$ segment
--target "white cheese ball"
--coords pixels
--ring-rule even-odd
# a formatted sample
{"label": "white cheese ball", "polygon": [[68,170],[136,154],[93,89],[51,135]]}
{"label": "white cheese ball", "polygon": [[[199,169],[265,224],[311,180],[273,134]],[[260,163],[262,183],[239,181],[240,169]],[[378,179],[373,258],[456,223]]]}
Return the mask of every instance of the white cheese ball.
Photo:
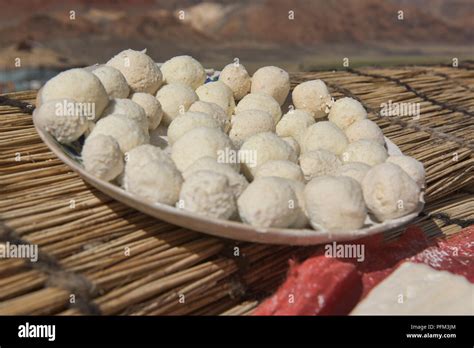
{"label": "white cheese ball", "polygon": [[[171,151],[171,156],[176,165],[181,172],[185,170],[198,159],[204,157],[211,157],[216,159],[220,162],[223,162],[221,157],[226,157],[226,154],[235,154],[236,151],[229,137],[219,129],[206,127],[199,127],[188,131],[185,135],[177,140],[173,145]],[[234,168],[239,171],[240,165],[237,161],[236,163],[228,163]]]}
{"label": "white cheese ball", "polygon": [[124,153],[132,149],[137,146],[144,144],[149,143],[149,133],[138,123],[126,115],[118,114],[113,114],[99,120],[96,124],[89,137],[90,138],[100,134],[112,136],[118,143],[122,152]]}
{"label": "white cheese ball", "polygon": [[240,148],[244,141],[256,134],[266,132],[275,132],[275,126],[273,118],[268,112],[260,110],[245,110],[238,113],[232,117],[229,135],[231,139],[237,148]]}
{"label": "white cheese ball", "polygon": [[245,67],[241,64],[230,63],[230,64],[226,65],[219,75],[219,80],[227,85],[233,92],[234,99],[237,101],[242,99],[245,95],[249,93],[251,85],[251,79]]}
{"label": "white cheese ball", "polygon": [[322,176],[312,180],[306,185],[304,193],[305,199],[305,208],[312,226],[315,230],[322,229],[334,232],[355,230],[361,228],[364,224],[367,214],[366,206],[364,202],[362,190],[359,183],[355,180],[349,177]]}
{"label": "white cheese ball", "polygon": [[376,123],[368,119],[364,119],[355,122],[350,126],[345,129],[345,133],[349,141],[352,142],[364,139],[373,141],[378,143],[383,146],[385,145],[385,141],[383,133]]}
{"label": "white cheese ball", "polygon": [[416,182],[403,170],[398,165],[391,163],[382,163],[371,168],[364,178],[362,184],[364,198],[368,208],[379,221],[383,221],[398,218],[406,215],[415,211],[419,205],[420,189]]}
{"label": "white cheese ball", "polygon": [[349,143],[343,131],[340,130],[337,126],[330,122],[326,121],[322,121],[314,124],[309,127],[304,134],[301,147],[302,153],[322,149],[330,151],[338,156],[343,153]]}
{"label": "white cheese ball", "polygon": [[310,112],[303,110],[296,109],[290,111],[284,115],[278,123],[276,127],[276,133],[281,137],[285,137],[292,136],[299,144],[302,148],[303,137],[308,127],[309,127],[315,123],[315,121]]}
{"label": "white cheese ball", "polygon": [[173,205],[178,201],[181,188],[183,181],[182,177],[180,173],[173,164],[167,161],[152,160],[144,162],[137,166],[133,166],[133,162],[127,161],[125,167],[124,187],[126,191],[136,195],[152,203],[160,203],[169,205]]}
{"label": "white cheese ball", "polygon": [[296,163],[286,160],[271,160],[259,166],[255,174],[255,178],[271,176],[279,177],[297,181],[304,182],[305,181],[303,173],[300,167]]}
{"label": "white cheese ball", "polygon": [[242,165],[242,170],[245,176],[250,180],[252,179],[258,168],[258,167],[267,162],[273,160],[289,160],[293,162],[297,162],[297,157],[292,148],[283,140],[275,134],[270,132],[260,133],[253,136],[246,140],[239,150],[239,155]]}
{"label": "white cheese ball", "polygon": [[275,177],[261,177],[252,182],[237,200],[239,214],[243,222],[259,227],[278,227],[285,228],[290,226],[295,223],[299,213],[298,199],[293,189],[286,179]]}
{"label": "white cheese ball", "polygon": [[302,181],[288,180],[287,181],[290,185],[295,193],[297,198],[298,204],[297,213],[297,218],[294,223],[288,227],[299,229],[304,228],[309,225],[309,220],[306,213],[305,204],[304,193],[305,185]]}
{"label": "white cheese ball", "polygon": [[124,168],[123,156],[118,143],[113,137],[100,134],[96,136],[87,138],[82,149],[81,157],[85,170],[101,180],[111,181],[121,174]]}
{"label": "white cheese ball", "polygon": [[299,159],[300,166],[306,180],[310,180],[316,177],[321,176],[330,175],[334,175],[338,169],[341,165],[340,159],[333,153],[323,149],[319,149],[321,150],[310,151],[302,154]]}
{"label": "white cheese ball", "polygon": [[52,135],[59,143],[70,143],[76,140],[88,130],[90,120],[89,122],[87,116],[73,111],[81,111],[75,108],[70,113],[67,107],[69,105],[76,105],[74,100],[70,99],[63,99],[59,100],[50,100],[41,104],[41,106],[35,110],[33,116],[37,124],[43,129]]}
{"label": "white cheese ball", "polygon": [[190,174],[185,180],[182,186],[180,194],[180,199],[177,205],[181,209],[212,218],[223,219],[228,219],[236,213],[236,200],[227,178],[225,175],[211,171],[200,170]]}
{"label": "white cheese ball", "polygon": [[102,65],[91,71],[101,82],[110,98],[127,98],[130,92],[130,89],[125,78],[121,72],[117,69],[113,67],[105,65]]}
{"label": "white cheese ball", "polygon": [[211,102],[206,102],[198,100],[191,105],[188,111],[205,113],[211,115],[220,125],[224,132],[228,132],[230,128],[230,121],[231,123],[230,117],[223,108],[216,104]]}
{"label": "white cheese ball", "polygon": [[414,158],[409,156],[401,155],[392,155],[387,158],[386,162],[395,164],[402,168],[418,185],[422,189],[425,185],[425,172],[423,164]]}
{"label": "white cheese ball", "polygon": [[142,93],[138,92],[134,93],[130,97],[132,101],[136,103],[144,109],[147,118],[148,128],[149,130],[153,130],[157,128],[161,121],[163,116],[163,112],[162,107],[159,101],[152,95],[147,93]]}
{"label": "white cheese ball", "polygon": [[174,163],[169,155],[165,151],[158,147],[150,144],[144,144],[134,148],[126,153],[126,161],[129,167],[138,167],[143,165],[151,161],[156,161],[162,163],[166,163],[174,167]]}
{"label": "white cheese ball", "polygon": [[125,115],[129,118],[137,122],[144,130],[148,131],[148,122],[145,111],[140,105],[133,101],[129,99],[112,99],[107,107],[104,111],[102,117],[103,118],[113,114],[120,114]]}
{"label": "white cheese ball", "polygon": [[310,112],[315,119],[324,118],[327,114],[332,104],[332,99],[325,83],[320,80],[310,80],[312,81],[307,81],[300,84],[295,87],[292,93],[292,99],[294,104],[297,109],[302,109]]}
{"label": "white cheese ball", "polygon": [[75,68],[60,73],[51,79],[42,87],[39,100],[40,104],[51,100],[64,99],[71,99],[79,103],[85,103],[88,109],[93,110],[93,114],[87,116],[95,120],[99,118],[109,102],[109,98],[105,89],[100,80],[93,74],[83,69]]}
{"label": "white cheese ball", "polygon": [[345,130],[355,122],[362,120],[367,118],[367,113],[361,103],[354,99],[349,97],[343,97],[345,98],[338,99],[332,106],[328,116],[329,121],[330,121],[337,125],[340,129]]}
{"label": "white cheese ball", "polygon": [[202,157],[197,160],[192,164],[183,172],[183,176],[185,180],[193,173],[200,170],[206,170],[218,173],[226,176],[229,182],[229,185],[233,192],[235,197],[238,198],[242,193],[248,185],[248,182],[244,176],[240,174],[233,168],[227,164],[217,162],[215,158],[209,157]]}
{"label": "white cheese ball", "polygon": [[281,137],[281,139],[285,141],[291,147],[295,153],[298,158],[300,154],[300,147],[297,141],[292,137]]}
{"label": "white cheese ball", "polygon": [[360,141],[353,142],[349,144],[341,155],[343,162],[361,162],[371,166],[385,162],[388,156],[386,149],[378,143],[368,140],[358,140]]}
{"label": "white cheese ball", "polygon": [[289,93],[290,89],[290,78],[288,73],[284,70],[278,67],[274,66],[268,66],[260,68],[256,71],[252,77],[251,89],[251,93],[261,93],[266,94],[274,98],[279,104],[279,105],[283,105]]}
{"label": "white cheese ball", "polygon": [[121,52],[109,60],[106,65],[111,66],[119,70],[124,76],[132,92],[142,92],[151,94],[155,94],[156,92],[162,84],[162,73],[154,61],[143,51],[137,51],[128,49]]}
{"label": "white cheese ball", "polygon": [[337,169],[335,173],[336,176],[345,176],[350,177],[354,179],[361,184],[363,179],[371,167],[368,165],[364,163],[358,162],[352,162],[344,164]]}
{"label": "white cheese ball", "polygon": [[163,79],[165,83],[181,83],[190,87],[194,90],[203,85],[206,79],[206,72],[200,62],[199,62],[191,56],[183,55],[174,57],[165,62],[160,68],[163,75]]}
{"label": "white cheese ball", "polygon": [[192,129],[200,127],[206,127],[220,129],[219,123],[211,116],[207,114],[198,112],[191,112],[189,111],[184,114],[177,117],[172,121],[168,128],[167,137],[168,135],[168,141],[170,145],[173,145],[179,138],[183,136]]}
{"label": "white cheese ball", "polygon": [[188,110],[192,104],[198,100],[198,97],[194,90],[188,86],[178,83],[172,83],[164,86],[157,92],[156,97],[162,106],[163,114],[162,123],[167,126],[180,114],[182,114]]}
{"label": "white cheese ball", "polygon": [[265,111],[272,115],[275,126],[281,118],[282,114],[280,106],[276,100],[272,97],[261,93],[252,93],[247,95],[240,101],[235,109],[236,114],[240,113],[246,110],[260,110]]}
{"label": "white cheese ball", "polygon": [[235,102],[232,91],[227,85],[220,81],[216,81],[207,83],[201,86],[196,89],[196,93],[201,101],[209,102],[214,103],[218,105],[224,109],[228,115],[232,115],[234,111],[235,107]]}

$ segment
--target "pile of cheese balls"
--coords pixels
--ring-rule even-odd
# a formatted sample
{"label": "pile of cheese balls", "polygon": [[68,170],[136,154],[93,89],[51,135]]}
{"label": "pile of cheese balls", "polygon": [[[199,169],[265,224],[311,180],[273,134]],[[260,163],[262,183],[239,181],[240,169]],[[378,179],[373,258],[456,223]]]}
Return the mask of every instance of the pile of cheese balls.
{"label": "pile of cheese balls", "polygon": [[[292,105],[284,115],[281,108],[290,93],[290,78],[287,72],[275,66],[261,67],[251,78],[243,64],[230,64],[224,67],[217,81],[206,82],[206,71],[198,61],[189,56],[177,56],[158,66],[146,53],[129,49],[119,53],[105,64],[85,69],[73,69],[61,73],[46,83],[38,96],[35,118],[37,123],[62,143],[71,143],[85,135],[82,158],[85,170],[99,178],[113,183],[148,202],[166,204],[211,218],[239,221],[259,227],[300,228],[311,227],[335,232],[362,228],[370,221],[380,222],[404,216],[417,209],[425,179],[424,168],[420,162],[408,156],[389,156],[382,131],[376,124],[367,118],[366,110],[358,101],[347,97],[334,101],[322,80],[312,80],[297,85],[292,92]],[[94,115],[85,118],[84,108],[76,108],[65,115],[58,114],[57,104],[66,102],[94,106]]]}

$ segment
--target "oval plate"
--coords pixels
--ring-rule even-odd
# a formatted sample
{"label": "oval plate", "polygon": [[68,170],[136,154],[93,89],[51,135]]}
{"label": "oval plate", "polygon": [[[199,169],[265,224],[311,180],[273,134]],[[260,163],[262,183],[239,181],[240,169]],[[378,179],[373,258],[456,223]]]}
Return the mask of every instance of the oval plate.
{"label": "oval plate", "polygon": [[[33,113],[33,122],[40,137],[53,153],[87,182],[102,192],[124,204],[151,216],[182,227],[220,237],[243,241],[272,244],[301,245],[313,245],[336,241],[348,241],[391,230],[407,224],[419,215],[424,206],[423,195],[420,196],[419,206],[415,212],[400,218],[386,221],[382,223],[373,223],[361,229],[334,233],[323,230],[302,229],[260,228],[238,222],[208,218],[192,213],[186,212],[174,207],[158,203],[153,204],[145,201],[108,182],[98,179],[84,170],[79,156],[81,143],[71,146],[60,144],[48,133],[38,127]],[[385,138],[389,154],[401,154],[400,150],[389,139]]]}

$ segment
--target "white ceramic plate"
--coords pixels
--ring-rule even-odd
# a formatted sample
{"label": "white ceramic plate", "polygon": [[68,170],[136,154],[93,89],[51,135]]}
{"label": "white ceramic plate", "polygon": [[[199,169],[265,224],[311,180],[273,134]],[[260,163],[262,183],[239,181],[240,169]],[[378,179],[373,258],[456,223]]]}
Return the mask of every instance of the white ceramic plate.
{"label": "white ceramic plate", "polygon": [[[424,205],[423,196],[421,195],[419,205],[415,212],[400,218],[387,221],[383,223],[375,223],[367,220],[368,224],[362,229],[333,233],[329,231],[306,229],[258,228],[243,223],[209,218],[186,212],[177,208],[162,204],[152,204],[141,199],[108,182],[96,178],[85,171],[83,167],[79,156],[81,146],[80,142],[72,146],[60,144],[51,135],[39,128],[33,114],[33,119],[38,134],[52,152],[73,170],[79,174],[84,180],[111,197],[146,214],[161,220],[196,231],[216,236],[237,240],[270,244],[309,245],[320,244],[335,241],[349,241],[390,230],[407,224],[416,217],[422,210]],[[386,137],[387,146],[389,154],[401,154],[400,150]]]}
{"label": "white ceramic plate", "polygon": [[[224,220],[212,219],[188,212],[168,205],[157,203],[149,203],[111,183],[96,178],[84,170],[80,156],[83,138],[71,145],[60,144],[50,135],[38,127],[33,112],[33,122],[38,133],[44,142],[50,149],[59,158],[86,181],[102,192],[119,201],[146,214],[164,221],[196,231],[220,237],[251,242],[271,244],[302,245],[313,245],[336,241],[348,241],[391,230],[406,225],[418,216],[424,206],[423,192],[420,196],[419,204],[416,211],[403,217],[379,223],[372,221],[368,216],[364,228],[349,231],[333,233],[323,230],[303,229],[259,228],[244,223]],[[397,146],[385,137],[388,153],[393,156],[403,154]],[[220,72],[213,69],[206,69],[208,77],[207,82],[216,80]],[[158,140],[161,146],[166,138],[160,136]],[[85,69],[92,70],[100,66],[96,64]]]}

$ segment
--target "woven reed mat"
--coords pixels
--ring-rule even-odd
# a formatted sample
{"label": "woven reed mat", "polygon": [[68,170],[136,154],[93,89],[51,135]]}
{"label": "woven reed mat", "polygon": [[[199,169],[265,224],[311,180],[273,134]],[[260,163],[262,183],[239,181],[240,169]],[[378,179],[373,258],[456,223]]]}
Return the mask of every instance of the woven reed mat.
{"label": "woven reed mat", "polygon": [[[291,247],[262,245],[225,240],[190,231],[149,217],[109,198],[83,181],[47,149],[35,132],[30,115],[31,108],[21,102],[34,103],[35,91],[29,91],[0,96],[0,161],[0,239],[4,242],[39,245],[40,259],[34,263],[20,259],[0,259],[0,314],[123,314],[138,315],[161,314],[248,314],[284,280],[289,258],[303,259],[313,252],[315,247]],[[351,70],[292,74],[293,85],[309,79],[320,78],[327,82],[334,96],[348,95],[359,99],[370,112],[370,118],[378,123],[386,135],[406,153],[423,162],[427,171],[426,210],[415,222],[429,235],[452,235],[471,223],[474,216],[474,198],[467,188],[473,184],[474,108],[474,77],[473,64],[465,63],[457,68],[441,66]],[[389,100],[421,104],[421,116],[417,121],[410,117],[379,117],[380,104]],[[390,238],[402,231],[396,231],[386,235]]]}

